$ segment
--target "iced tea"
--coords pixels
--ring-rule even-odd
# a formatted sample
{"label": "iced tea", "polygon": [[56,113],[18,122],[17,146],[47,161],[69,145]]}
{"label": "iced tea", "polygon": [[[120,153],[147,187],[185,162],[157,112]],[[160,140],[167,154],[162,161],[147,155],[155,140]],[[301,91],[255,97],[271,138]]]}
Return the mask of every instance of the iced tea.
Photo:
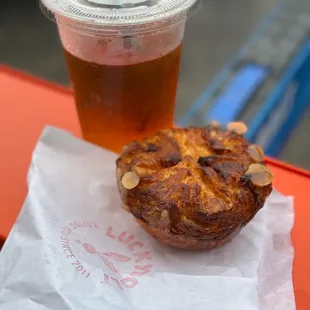
{"label": "iced tea", "polygon": [[42,11],[56,21],[62,45],[64,49],[82,131],[84,138],[89,141],[119,153],[125,143],[145,137],[159,130],[168,128],[173,125],[173,119],[180,61],[181,47],[184,35],[185,24],[189,13],[198,0],[80,0],[40,0]]}
{"label": "iced tea", "polygon": [[[99,64],[81,59],[73,55],[65,49],[65,54],[83,135],[85,139],[96,144],[117,152],[122,150],[123,145],[133,140],[140,139],[161,129],[170,128],[173,123],[173,119],[181,50],[181,44],[165,55],[153,59],[132,64]],[[126,63],[126,59],[122,59],[122,63]]]}

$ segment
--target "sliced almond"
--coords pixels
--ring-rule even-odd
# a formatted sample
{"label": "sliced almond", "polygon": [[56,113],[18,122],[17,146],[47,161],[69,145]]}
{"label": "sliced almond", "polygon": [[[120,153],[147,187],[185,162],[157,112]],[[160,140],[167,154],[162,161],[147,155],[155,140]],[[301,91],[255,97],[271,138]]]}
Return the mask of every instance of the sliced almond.
{"label": "sliced almond", "polygon": [[250,165],[249,168],[246,173],[250,178],[253,184],[260,187],[266,186],[272,183],[273,177],[273,173],[265,166],[261,164],[256,163]]}
{"label": "sliced almond", "polygon": [[248,129],[245,123],[241,122],[231,122],[227,124],[227,128],[228,130],[236,133],[241,135],[247,132]]}
{"label": "sliced almond", "polygon": [[130,190],[134,188],[138,185],[140,180],[139,176],[135,173],[130,171],[130,172],[125,173],[122,178],[121,182],[124,188],[127,188],[125,189]]}
{"label": "sliced almond", "polygon": [[211,123],[212,126],[218,128],[220,127],[220,122],[219,122],[215,120],[214,119]]}
{"label": "sliced almond", "polygon": [[248,153],[252,159],[253,160],[256,162],[262,162],[264,159],[264,152],[261,147],[260,147],[257,145],[250,145],[248,148]]}

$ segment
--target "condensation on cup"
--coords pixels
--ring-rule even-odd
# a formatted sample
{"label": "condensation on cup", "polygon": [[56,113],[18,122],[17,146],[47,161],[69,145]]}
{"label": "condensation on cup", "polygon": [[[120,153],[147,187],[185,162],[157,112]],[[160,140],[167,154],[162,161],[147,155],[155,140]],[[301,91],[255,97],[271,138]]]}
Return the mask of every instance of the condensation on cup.
{"label": "condensation on cup", "polygon": [[66,60],[74,95],[80,123],[84,139],[88,141],[116,152],[120,152],[124,144],[144,137],[154,133],[158,130],[172,128],[180,63],[180,59],[185,22],[189,9],[195,4],[196,0],[150,0],[144,1],[134,0],[106,1],[94,0],[41,0],[41,6],[46,14],[56,20]]}

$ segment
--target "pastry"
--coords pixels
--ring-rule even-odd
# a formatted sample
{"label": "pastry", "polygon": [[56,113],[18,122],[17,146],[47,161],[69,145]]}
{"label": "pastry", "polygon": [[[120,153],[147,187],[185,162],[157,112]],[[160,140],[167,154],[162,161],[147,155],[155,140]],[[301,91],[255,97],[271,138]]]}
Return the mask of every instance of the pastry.
{"label": "pastry", "polygon": [[133,142],[126,146],[117,161],[117,182],[124,208],[134,216],[139,224],[150,234],[164,244],[180,248],[202,250],[220,246],[231,240],[255,215],[264,205],[266,199],[272,191],[272,172],[264,165],[264,153],[260,147],[249,143],[243,136],[246,129],[245,124],[236,122],[228,124],[227,129],[222,129],[216,121],[203,128],[179,128],[162,131],[139,142]]}

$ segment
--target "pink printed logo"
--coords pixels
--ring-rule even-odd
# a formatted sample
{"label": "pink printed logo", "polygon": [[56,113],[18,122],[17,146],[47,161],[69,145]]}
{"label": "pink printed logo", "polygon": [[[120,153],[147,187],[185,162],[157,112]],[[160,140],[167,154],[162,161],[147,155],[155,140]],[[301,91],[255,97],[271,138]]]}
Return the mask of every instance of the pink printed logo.
{"label": "pink printed logo", "polygon": [[[89,255],[97,257],[103,264],[103,270],[108,270],[103,272],[102,284],[116,285],[121,290],[134,288],[138,283],[138,278],[151,272],[152,268],[152,257],[151,252],[145,250],[145,246],[144,243],[136,239],[134,235],[125,231],[118,233],[110,226],[107,229],[105,235],[110,241],[115,242],[124,249],[124,253],[98,249],[98,247],[89,242],[85,242],[71,235],[75,231],[74,236],[78,229],[90,229],[95,230],[99,228],[96,222],[83,222],[73,222],[64,227],[61,233],[61,245],[66,258],[81,276],[88,278],[92,276],[91,271],[85,269],[83,262],[76,260],[76,254],[73,253],[72,248],[72,241],[83,249]],[[125,272],[126,276],[121,275],[124,267],[131,269],[130,272]],[[105,245],[104,239],[101,246]]]}
{"label": "pink printed logo", "polygon": [[77,243],[82,245],[85,250],[90,254],[95,255],[97,255],[109,270],[114,273],[118,273],[118,272],[115,266],[114,267],[113,261],[122,262],[127,262],[131,260],[131,258],[130,257],[121,255],[116,253],[108,252],[101,252],[97,251],[93,245],[88,243],[81,243],[81,241],[74,239]]}

